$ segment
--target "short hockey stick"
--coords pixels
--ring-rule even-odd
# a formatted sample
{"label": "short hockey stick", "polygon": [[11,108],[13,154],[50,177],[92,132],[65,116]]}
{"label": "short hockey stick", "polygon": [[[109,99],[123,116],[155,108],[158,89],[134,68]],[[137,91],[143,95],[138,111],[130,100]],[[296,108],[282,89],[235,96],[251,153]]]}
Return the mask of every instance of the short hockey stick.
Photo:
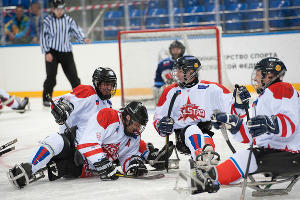
{"label": "short hockey stick", "polygon": [[0,151],[15,143],[18,141],[17,138],[1,146],[0,147]]}
{"label": "short hockey stick", "polygon": [[11,152],[9,151],[15,150],[15,149],[14,145],[13,147],[7,148],[0,152],[0,156],[1,156],[6,153]]}

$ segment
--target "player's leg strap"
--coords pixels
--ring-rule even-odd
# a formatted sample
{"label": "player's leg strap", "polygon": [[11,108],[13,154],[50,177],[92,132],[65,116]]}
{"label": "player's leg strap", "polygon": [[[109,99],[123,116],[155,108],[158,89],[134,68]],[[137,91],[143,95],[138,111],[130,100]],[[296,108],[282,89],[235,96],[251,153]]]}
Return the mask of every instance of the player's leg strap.
{"label": "player's leg strap", "polygon": [[255,148],[253,152],[257,161],[258,168],[256,172],[254,172],[254,174],[259,173],[263,173],[268,174],[274,176],[287,176],[300,175],[300,154],[298,153],[294,153],[285,151],[273,150],[261,148]]}
{"label": "player's leg strap", "polygon": [[175,131],[176,145],[176,149],[181,153],[185,154],[189,154],[191,153],[189,148],[185,145],[185,133],[186,129],[190,126],[188,126],[183,129],[177,129],[173,131]]}
{"label": "player's leg strap", "polygon": [[204,122],[199,122],[197,125],[201,131],[205,134],[210,135],[208,136],[213,137],[214,133],[214,132],[211,131],[212,127],[212,123],[211,121],[208,121]]}

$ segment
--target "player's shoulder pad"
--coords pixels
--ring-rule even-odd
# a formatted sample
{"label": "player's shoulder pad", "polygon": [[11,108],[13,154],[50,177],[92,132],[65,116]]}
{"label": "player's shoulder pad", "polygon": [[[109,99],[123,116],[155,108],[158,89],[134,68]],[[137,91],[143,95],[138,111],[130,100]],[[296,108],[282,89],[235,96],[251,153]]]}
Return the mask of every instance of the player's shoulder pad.
{"label": "player's shoulder pad", "polygon": [[[209,85],[213,85],[222,89],[223,91],[223,93],[228,94],[231,92],[224,86],[218,83],[209,81],[201,80],[200,83],[203,84]],[[201,85],[200,88],[201,90]],[[199,86],[198,87],[199,89]]]}
{"label": "player's shoulder pad", "polygon": [[283,82],[278,82],[271,85],[266,89],[269,89],[272,93],[274,98],[276,99],[289,98],[289,99],[292,98],[293,94],[294,94],[294,90],[293,86],[289,83]]}
{"label": "player's shoulder pad", "polygon": [[159,100],[157,104],[157,106],[161,106],[165,103],[166,99],[167,96],[171,89],[172,90],[174,88],[178,87],[178,84],[176,83],[174,83],[166,87],[163,91]]}
{"label": "player's shoulder pad", "polygon": [[105,129],[111,124],[121,121],[119,120],[118,111],[111,108],[104,108],[98,112],[97,117],[97,121],[99,124],[99,125]]}
{"label": "player's shoulder pad", "polygon": [[96,94],[96,92],[94,88],[90,85],[80,85],[78,86],[72,90],[71,94],[75,95],[78,98],[86,98],[95,94]]}
{"label": "player's shoulder pad", "polygon": [[161,60],[158,65],[167,66],[168,66],[173,63],[172,62],[171,58],[166,58],[162,60]]}

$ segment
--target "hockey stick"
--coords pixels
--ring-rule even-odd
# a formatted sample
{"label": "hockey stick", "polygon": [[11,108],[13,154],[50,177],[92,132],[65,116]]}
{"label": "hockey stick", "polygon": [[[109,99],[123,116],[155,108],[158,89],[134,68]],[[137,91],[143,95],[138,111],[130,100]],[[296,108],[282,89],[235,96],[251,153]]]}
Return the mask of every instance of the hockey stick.
{"label": "hockey stick", "polygon": [[[250,165],[251,161],[251,156],[253,152],[253,144],[254,142],[252,138],[252,144],[251,142],[249,153],[246,169],[244,179],[242,186],[242,190],[240,198],[240,200],[244,200],[245,196],[245,192],[247,185],[247,180],[249,172]],[[246,113],[247,119],[248,122],[250,120],[249,109],[248,111],[249,107],[249,100],[249,99],[242,102]],[[237,90],[239,87],[239,85],[236,84],[235,87]]]}
{"label": "hockey stick", "polygon": [[[170,118],[170,117],[172,110],[172,109],[174,105],[175,100],[179,93],[179,91],[176,91],[172,97],[172,99],[171,99],[168,111],[167,117]],[[165,152],[166,150],[166,155],[168,154],[169,146],[169,135],[167,135],[166,138],[166,147]],[[166,170],[168,173],[169,158],[170,157],[166,156],[165,165]]]}
{"label": "hockey stick", "polygon": [[0,152],[0,157],[4,154],[9,152],[16,149],[15,148],[13,145],[13,147],[7,148]]}
{"label": "hockey stick", "polygon": [[117,173],[116,176],[121,177],[128,178],[137,179],[148,180],[159,179],[165,177],[165,175],[160,173],[161,174],[148,175],[138,176],[128,175],[120,173]]}
{"label": "hockey stick", "polygon": [[17,138],[5,144],[0,146],[0,151],[15,143],[18,141]]}

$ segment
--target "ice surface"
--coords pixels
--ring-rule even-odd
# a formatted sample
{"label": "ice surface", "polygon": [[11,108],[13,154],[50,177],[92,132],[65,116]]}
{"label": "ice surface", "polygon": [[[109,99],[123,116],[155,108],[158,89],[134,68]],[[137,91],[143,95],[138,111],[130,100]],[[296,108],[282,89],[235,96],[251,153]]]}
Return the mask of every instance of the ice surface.
{"label": "ice surface", "polygon": [[[79,199],[119,200],[166,200],[189,199],[212,199],[214,200],[221,199],[225,200],[230,199],[240,199],[241,188],[223,188],[214,194],[205,193],[191,196],[184,193],[180,194],[173,190],[177,175],[177,171],[171,169],[166,175],[166,177],[158,180],[142,180],[121,178],[117,181],[109,182],[101,181],[96,177],[81,179],[68,180],[62,179],[52,182],[49,181],[45,178],[36,182],[21,190],[17,190],[10,185],[7,178],[6,173],[8,169],[18,163],[27,162],[36,149],[38,141],[50,134],[57,131],[58,127],[48,109],[42,108],[42,99],[30,99],[31,105],[31,111],[21,114],[13,112],[7,108],[0,114],[0,145],[18,137],[18,142],[14,145],[17,149],[0,157],[0,199],[3,200],[52,200],[59,199],[61,200],[70,199],[74,200]],[[161,148],[164,144],[165,140],[157,134],[152,125],[153,110],[149,110],[150,120],[148,125],[143,133],[143,139],[147,142],[152,142],[157,147]],[[246,199],[264,199],[268,200],[295,199],[300,199],[300,183],[297,183],[291,192],[286,196],[256,198],[251,196],[252,189],[246,189]],[[220,153],[222,161],[226,159],[232,154],[227,146],[220,132],[216,132],[214,139],[216,146],[216,151]],[[180,169],[184,169],[189,156],[180,154]],[[241,149],[246,148],[249,146],[236,143],[230,139],[236,149]],[[114,108],[119,109],[120,107],[119,98],[115,97],[113,101]],[[170,139],[174,141],[174,135]]]}

